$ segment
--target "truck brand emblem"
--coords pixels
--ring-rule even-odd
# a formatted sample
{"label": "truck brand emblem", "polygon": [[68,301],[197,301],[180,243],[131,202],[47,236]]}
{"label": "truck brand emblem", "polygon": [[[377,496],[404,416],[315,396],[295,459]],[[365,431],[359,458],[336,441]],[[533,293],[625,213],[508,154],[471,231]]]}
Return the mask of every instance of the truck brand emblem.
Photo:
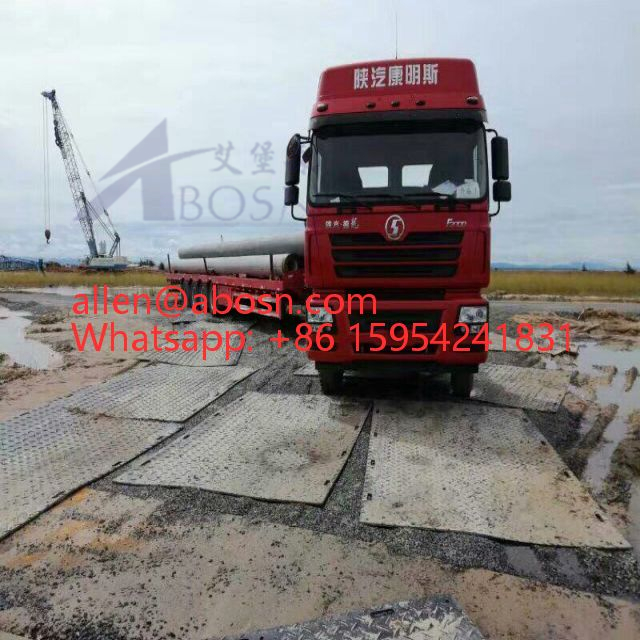
{"label": "truck brand emblem", "polygon": [[455,220],[452,218],[448,218],[446,222],[446,227],[462,228],[466,227],[467,221],[465,220]]}
{"label": "truck brand emblem", "polygon": [[386,219],[385,226],[385,231],[386,235],[389,240],[398,240],[404,235],[405,229],[405,223],[402,217],[397,214],[393,214]]}

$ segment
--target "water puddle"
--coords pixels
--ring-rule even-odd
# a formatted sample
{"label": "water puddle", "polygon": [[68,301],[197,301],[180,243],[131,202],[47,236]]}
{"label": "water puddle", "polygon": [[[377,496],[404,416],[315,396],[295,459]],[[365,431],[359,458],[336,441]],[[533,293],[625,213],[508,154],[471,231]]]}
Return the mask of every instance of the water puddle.
{"label": "water puddle", "polygon": [[31,321],[27,312],[10,310],[4,307],[0,307],[0,353],[7,354],[11,360],[19,364],[35,369],[52,369],[61,366],[63,362],[62,354],[56,352],[47,345],[41,342],[27,337],[25,332]]}
{"label": "water puddle", "polygon": [[[631,381],[625,374],[634,367],[640,370],[640,349],[626,350],[616,349],[597,342],[580,342],[578,354],[573,363],[580,374],[586,374],[591,380],[596,402],[601,409],[609,405],[617,405],[617,410],[602,434],[600,442],[589,455],[582,478],[596,496],[602,492],[605,486],[605,482],[611,471],[613,454],[629,432],[628,416],[635,411],[640,409],[640,377],[636,379],[627,391],[627,387]],[[640,561],[640,479],[636,478],[633,483],[627,513],[627,523],[624,534],[632,546],[636,556]],[[589,410],[583,415],[580,435],[584,436],[594,425],[598,412]],[[571,385],[570,390],[578,397],[594,399],[583,387]],[[551,368],[566,368],[567,361],[552,364]]]}
{"label": "water puddle", "polygon": [[635,410],[640,408],[640,381],[636,381],[629,391],[625,391],[626,380],[625,373],[634,366],[640,369],[640,350],[618,350],[596,343],[582,343],[576,361],[576,365],[579,371],[594,378],[602,377],[607,375],[606,367],[615,368],[610,384],[599,384],[595,386],[596,402],[602,407],[611,404],[619,405],[615,415],[604,431],[600,445],[592,453],[587,462],[583,478],[596,493],[600,491],[610,470],[612,454],[626,435],[628,427],[627,418]]}
{"label": "water puddle", "polygon": [[640,480],[636,478],[632,485],[630,493],[630,498],[627,515],[628,519],[628,526],[626,534],[626,538],[633,547],[637,559],[640,561]]}

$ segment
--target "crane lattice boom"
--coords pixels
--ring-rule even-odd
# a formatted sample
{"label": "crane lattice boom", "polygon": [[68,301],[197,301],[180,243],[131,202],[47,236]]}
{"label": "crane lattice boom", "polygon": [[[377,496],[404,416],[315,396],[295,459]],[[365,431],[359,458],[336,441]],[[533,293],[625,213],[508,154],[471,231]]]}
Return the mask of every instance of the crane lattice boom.
{"label": "crane lattice boom", "polygon": [[113,227],[107,211],[103,209],[108,225],[101,217],[86,196],[74,150],[74,139],[65,119],[57,99],[55,90],[42,92],[42,96],[51,102],[53,115],[55,142],[61,152],[66,174],[72,194],[77,216],[89,248],[90,258],[104,257],[99,253],[94,230],[94,221],[98,222],[111,240],[112,244],[108,256],[120,255],[120,237]]}

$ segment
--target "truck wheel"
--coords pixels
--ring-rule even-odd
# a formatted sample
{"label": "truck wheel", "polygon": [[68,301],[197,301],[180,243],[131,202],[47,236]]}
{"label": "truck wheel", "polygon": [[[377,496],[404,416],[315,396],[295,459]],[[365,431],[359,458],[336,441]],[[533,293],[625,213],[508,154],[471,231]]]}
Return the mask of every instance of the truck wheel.
{"label": "truck wheel", "polygon": [[320,380],[321,390],[326,395],[337,395],[342,389],[342,384],[344,371],[342,368],[335,366],[325,366],[317,368]]}
{"label": "truck wheel", "polygon": [[469,398],[473,387],[474,374],[471,372],[462,371],[451,373],[451,390],[453,395],[460,398]]}

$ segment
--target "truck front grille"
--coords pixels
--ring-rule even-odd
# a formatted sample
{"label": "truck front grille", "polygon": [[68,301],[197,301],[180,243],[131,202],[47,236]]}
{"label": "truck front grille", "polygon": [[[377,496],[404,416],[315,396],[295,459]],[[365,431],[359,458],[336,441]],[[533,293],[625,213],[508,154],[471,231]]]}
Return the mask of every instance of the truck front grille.
{"label": "truck front grille", "polygon": [[457,268],[456,264],[438,265],[410,264],[402,265],[395,264],[380,265],[367,265],[335,266],[335,272],[338,277],[348,278],[369,277],[373,278],[380,277],[450,277],[456,274]]}
{"label": "truck front grille", "polygon": [[457,245],[461,243],[463,236],[463,232],[457,231],[439,231],[437,232],[411,232],[401,241],[388,241],[382,234],[376,233],[344,234],[333,234],[330,236],[332,246],[385,246],[389,245],[397,247],[415,245]]}
{"label": "truck front grille", "polygon": [[391,247],[383,249],[341,250],[334,250],[332,254],[335,262],[339,263],[348,262],[419,262],[432,261],[436,262],[445,261],[453,261],[458,259],[460,251],[458,248],[409,249],[396,249]]}
{"label": "truck front grille", "polygon": [[463,232],[455,231],[444,231],[440,232],[410,232],[403,241],[389,241],[382,234],[374,233],[350,234],[330,234],[335,272],[336,276],[343,278],[400,278],[451,277],[456,274],[463,236]]}

